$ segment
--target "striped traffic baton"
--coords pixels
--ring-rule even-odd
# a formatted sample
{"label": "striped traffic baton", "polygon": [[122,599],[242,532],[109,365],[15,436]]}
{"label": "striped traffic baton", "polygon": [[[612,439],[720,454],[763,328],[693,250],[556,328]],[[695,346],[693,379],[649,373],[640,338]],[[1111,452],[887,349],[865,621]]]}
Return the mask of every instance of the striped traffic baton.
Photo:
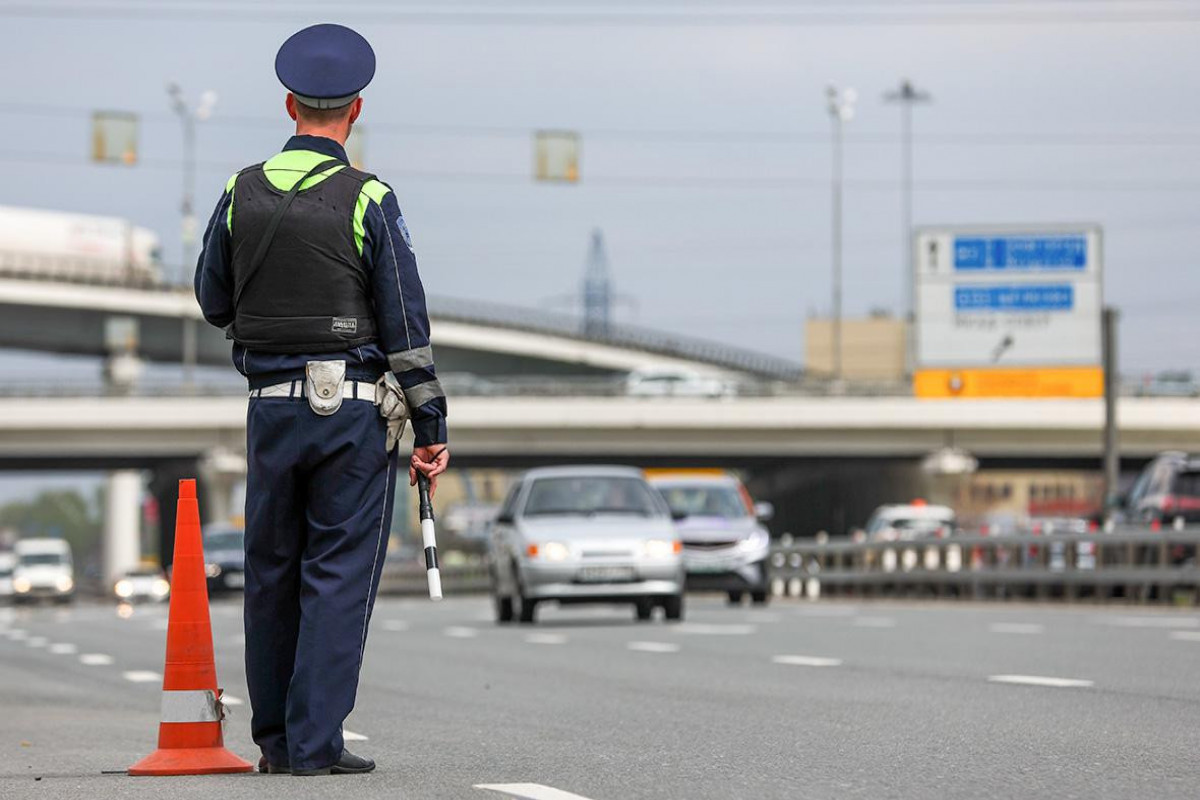
{"label": "striped traffic baton", "polygon": [[422,537],[426,563],[430,599],[442,600],[442,593],[436,543],[435,520],[430,493],[430,479],[423,473],[417,470],[417,481],[419,496],[419,509]]}

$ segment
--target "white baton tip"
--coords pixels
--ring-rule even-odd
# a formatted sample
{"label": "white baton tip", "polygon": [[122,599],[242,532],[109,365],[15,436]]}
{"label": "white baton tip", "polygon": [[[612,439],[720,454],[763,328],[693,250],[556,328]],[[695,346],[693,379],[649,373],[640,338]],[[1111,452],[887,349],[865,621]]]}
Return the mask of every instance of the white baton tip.
{"label": "white baton tip", "polygon": [[439,568],[431,568],[427,571],[429,588],[429,595],[431,599],[436,600],[442,599],[442,592]]}

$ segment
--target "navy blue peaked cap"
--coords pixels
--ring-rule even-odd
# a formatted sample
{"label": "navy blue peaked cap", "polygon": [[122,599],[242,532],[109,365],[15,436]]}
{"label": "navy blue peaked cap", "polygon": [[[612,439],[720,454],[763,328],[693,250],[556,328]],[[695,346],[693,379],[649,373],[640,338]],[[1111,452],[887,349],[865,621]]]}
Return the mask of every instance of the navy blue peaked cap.
{"label": "navy blue peaked cap", "polygon": [[316,108],[337,108],[352,102],[374,77],[376,62],[374,51],[364,37],[348,27],[327,23],[310,26],[297,32],[286,40],[277,53],[275,64],[276,74],[283,85],[304,105]]}

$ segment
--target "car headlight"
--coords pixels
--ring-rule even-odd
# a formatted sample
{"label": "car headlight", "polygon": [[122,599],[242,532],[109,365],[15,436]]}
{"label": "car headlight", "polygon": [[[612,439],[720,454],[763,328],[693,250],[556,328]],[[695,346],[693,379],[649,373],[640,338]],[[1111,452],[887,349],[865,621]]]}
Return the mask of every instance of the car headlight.
{"label": "car headlight", "polygon": [[123,599],[128,598],[133,594],[133,587],[132,582],[126,579],[122,579],[117,582],[114,587],[114,592],[116,596]]}
{"label": "car headlight", "polygon": [[164,597],[170,592],[170,583],[162,578],[156,580],[153,586],[153,594],[159,597]]}
{"label": "car headlight", "polygon": [[566,545],[560,542],[548,542],[541,546],[540,551],[541,558],[547,561],[565,561],[570,555],[570,550]]}
{"label": "car headlight", "polygon": [[14,591],[17,593],[27,593],[32,587],[31,582],[26,577],[16,577],[13,582]]}
{"label": "car headlight", "polygon": [[644,551],[646,556],[650,558],[663,558],[682,552],[682,543],[678,540],[672,540],[652,539],[644,542]]}
{"label": "car headlight", "polygon": [[744,550],[757,550],[769,546],[769,536],[765,531],[757,530],[739,543]]}
{"label": "car headlight", "polygon": [[205,565],[205,572],[207,577],[212,578],[219,577],[222,573],[222,569],[220,565],[215,563],[209,563]]}
{"label": "car headlight", "polygon": [[55,585],[57,590],[62,593],[70,592],[74,586],[74,582],[72,578],[64,575],[59,577],[56,581]]}

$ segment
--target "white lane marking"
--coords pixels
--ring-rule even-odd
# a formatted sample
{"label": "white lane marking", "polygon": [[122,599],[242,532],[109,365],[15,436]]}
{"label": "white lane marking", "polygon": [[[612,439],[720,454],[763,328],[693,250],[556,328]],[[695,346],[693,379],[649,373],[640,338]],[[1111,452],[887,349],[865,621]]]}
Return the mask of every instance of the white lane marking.
{"label": "white lane marking", "polygon": [[516,784],[478,784],[472,788],[500,793],[519,800],[589,800],[582,796],[540,784],[520,783]]}
{"label": "white lane marking", "polygon": [[857,627],[887,629],[896,627],[897,623],[895,619],[886,617],[860,617],[854,619],[852,624]]}
{"label": "white lane marking", "polygon": [[444,635],[453,638],[473,638],[478,635],[478,631],[473,628],[457,626],[454,626],[445,628]]}
{"label": "white lane marking", "polygon": [[156,672],[141,670],[124,671],[122,675],[126,680],[136,683],[146,683],[159,681],[162,679],[162,675]]}
{"label": "white lane marking", "polygon": [[235,696],[226,694],[222,694],[221,699],[223,705],[232,706],[241,706],[245,704],[244,700]]}
{"label": "white lane marking", "polygon": [[26,640],[26,645],[31,648],[38,648],[45,647],[49,641],[46,637],[38,636],[30,637]]}
{"label": "white lane marking", "polygon": [[816,617],[838,617],[855,616],[858,612],[857,608],[838,606],[809,606],[797,610],[796,614],[801,616]]}
{"label": "white lane marking", "polygon": [[771,658],[773,663],[784,665],[814,667],[835,667],[843,664],[842,659],[834,658],[796,655],[778,655]]}
{"label": "white lane marking", "polygon": [[368,741],[369,737],[365,735],[349,731],[343,729],[343,737],[344,741]]}
{"label": "white lane marking", "polygon": [[1024,675],[994,675],[988,677],[988,682],[1021,685],[1036,686],[1056,688],[1085,688],[1093,686],[1094,682],[1090,680]]}
{"label": "white lane marking", "polygon": [[90,654],[84,654],[79,657],[81,664],[91,666],[96,666],[111,665],[114,661],[112,657],[105,654],[88,653]]}
{"label": "white lane marking", "polygon": [[660,642],[653,642],[636,641],[627,643],[627,648],[633,651],[655,653],[674,653],[679,651],[681,647],[677,644]]}
{"label": "white lane marking", "polygon": [[7,633],[8,639],[15,641],[20,641],[25,639],[29,636],[26,631],[22,629],[10,629]]}
{"label": "white lane marking", "polygon": [[410,626],[407,621],[399,620],[384,620],[382,624],[383,628],[388,631],[392,631],[396,632],[409,630]]}
{"label": "white lane marking", "polygon": [[756,625],[746,624],[707,624],[685,623],[672,628],[673,632],[684,634],[707,635],[749,635],[755,633],[757,629]]}
{"label": "white lane marking", "polygon": [[1187,641],[1200,642],[1200,631],[1173,631],[1169,633],[1169,639],[1180,641]]}
{"label": "white lane marking", "polygon": [[1035,623],[993,623],[989,625],[989,631],[993,633],[1004,634],[1027,635],[1035,635],[1042,634],[1045,629],[1044,625]]}
{"label": "white lane marking", "polygon": [[63,655],[74,654],[78,651],[76,645],[69,643],[57,643],[52,645],[48,648],[51,653]]}
{"label": "white lane marking", "polygon": [[559,645],[563,644],[567,641],[567,637],[561,634],[541,633],[530,633],[525,638],[525,642],[532,644],[551,645]]}
{"label": "white lane marking", "polygon": [[1200,628],[1200,618],[1189,617],[1153,616],[1123,616],[1106,618],[1097,621],[1102,624],[1120,627],[1143,628]]}

